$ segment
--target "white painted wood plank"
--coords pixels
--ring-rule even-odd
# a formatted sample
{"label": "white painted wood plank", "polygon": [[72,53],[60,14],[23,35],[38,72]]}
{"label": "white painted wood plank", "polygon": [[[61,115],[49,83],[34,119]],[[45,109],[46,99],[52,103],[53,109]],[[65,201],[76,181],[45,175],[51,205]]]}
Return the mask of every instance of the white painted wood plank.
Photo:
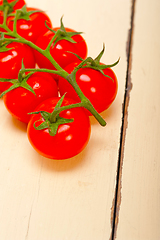
{"label": "white painted wood plank", "polygon": [[134,29],[132,57],[132,64],[131,79],[133,86],[130,95],[130,99],[128,111],[128,126],[126,134],[126,139],[123,164],[122,175],[121,204],[119,214],[119,220],[117,234],[117,239],[120,240],[159,240],[160,238],[160,124],[160,41],[160,34],[159,30],[160,18],[160,2],[155,0],[151,1],[137,0],[136,3]]}
{"label": "white painted wood plank", "polygon": [[111,211],[114,195],[121,125],[122,109],[127,64],[126,53],[126,45],[130,23],[130,12],[131,8],[130,1],[126,0],[104,0],[96,1],[86,0],[76,1],[71,0],[65,1],[61,0],[57,1],[49,1],[27,0],[28,6],[37,7],[46,10],[48,14],[51,18],[54,26],[59,26],[60,17],[64,14],[64,24],[78,31],[84,31],[89,50],[89,55],[95,58],[102,49],[103,42],[106,44],[106,52],[103,58],[103,62],[108,63],[112,63],[121,57],[120,63],[115,69],[119,83],[119,88],[117,97],[112,107],[102,114],[108,124],[105,128],[100,127],[92,117],[92,132],[91,139],[86,149],[78,156],[66,161],[52,161],[38,155],[32,148],[27,139],[25,126],[12,118],[5,110],[2,99],[0,102],[0,189],[0,239],[11,240],[34,240],[97,240],[109,239],[111,232]]}

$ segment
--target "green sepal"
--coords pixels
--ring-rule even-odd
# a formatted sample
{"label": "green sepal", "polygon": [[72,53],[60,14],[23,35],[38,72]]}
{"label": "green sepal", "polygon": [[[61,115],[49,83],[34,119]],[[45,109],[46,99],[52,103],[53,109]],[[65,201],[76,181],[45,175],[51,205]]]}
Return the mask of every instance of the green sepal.
{"label": "green sepal", "polygon": [[42,130],[50,127],[48,126],[50,125],[49,123],[50,115],[52,114],[45,111],[38,111],[36,112],[32,112],[27,114],[41,114],[41,115],[44,119],[46,121],[42,122],[37,128],[35,125],[37,122],[41,121],[41,119],[40,119],[35,122],[34,121],[34,128],[37,130]]}
{"label": "green sepal", "polygon": [[[65,95],[65,93],[59,100],[56,105],[53,112],[59,108],[60,108],[63,102]],[[53,114],[53,113],[52,112],[52,114]]]}
{"label": "green sepal", "polygon": [[45,22],[46,27],[55,34],[53,38],[54,38],[53,48],[57,42],[63,39],[64,40],[68,41],[72,43],[78,43],[72,39],[73,36],[78,35],[84,33],[82,32],[68,32],[66,31],[62,20],[63,19],[63,15],[60,20],[60,28],[56,31],[47,26],[47,25]]}
{"label": "green sepal", "polygon": [[81,59],[81,63],[73,70],[74,75],[80,68],[90,68],[98,71],[106,77],[111,78],[109,79],[113,80],[111,77],[105,74],[104,74],[103,70],[107,68],[111,68],[115,66],[119,63],[120,58],[114,63],[109,65],[103,64],[100,63],[101,57],[103,56],[105,48],[103,44],[103,48],[99,55],[94,59],[93,59],[90,57],[89,57],[85,59],[83,59],[78,55],[72,52],[69,52],[76,56],[80,61]]}
{"label": "green sepal", "polygon": [[[55,136],[57,132],[58,128],[60,125],[70,123],[74,121],[73,119],[69,119],[63,118],[59,116],[58,116],[56,120],[56,122],[52,123],[48,120],[50,119],[43,121],[45,122],[43,122],[38,126],[36,128],[36,123],[42,120],[40,119],[35,122],[34,123],[34,128],[37,130],[41,130],[48,129],[50,136]],[[34,112],[29,114],[36,114],[40,113],[43,118],[43,114],[42,111],[40,112]]]}
{"label": "green sepal", "polygon": [[34,128],[37,130],[41,130],[48,129],[49,133],[51,136],[55,136],[57,132],[58,128],[60,125],[70,123],[74,121],[74,119],[69,119],[63,118],[58,115],[56,118],[56,122],[51,122],[50,119],[51,113],[50,113],[43,111],[38,111],[36,112],[32,112],[27,114],[38,114],[40,113],[42,117],[43,117],[45,121],[43,122],[38,126],[36,126],[36,123],[42,120],[40,119],[35,122],[34,123]]}
{"label": "green sepal", "polygon": [[18,82],[18,79],[12,79],[0,78],[0,82],[10,82],[14,84],[14,83]]}
{"label": "green sepal", "polygon": [[13,48],[9,48],[5,47],[10,43],[6,43],[1,46],[0,47],[0,52],[6,52],[12,49]]}
{"label": "green sepal", "polygon": [[49,129],[49,133],[51,136],[55,136],[57,132],[59,125],[60,125],[73,122],[75,120],[73,119],[68,119],[60,117],[58,113],[57,115],[57,110],[58,112],[60,108],[64,99],[65,95],[66,94],[64,94],[57,103],[53,111],[50,116],[50,120],[49,124],[50,122]]}
{"label": "green sepal", "polygon": [[42,111],[40,112],[42,116],[46,121],[50,120],[51,113],[44,111]]}
{"label": "green sepal", "polygon": [[74,121],[74,119],[67,119],[59,116],[59,114],[56,115],[55,120],[56,121],[51,121],[53,120],[53,116],[56,111],[60,108],[63,101],[65,95],[63,95],[58,102],[55,107],[52,113],[49,113],[45,111],[40,111],[28,113],[29,114],[41,114],[42,117],[45,121],[40,124],[40,125],[36,127],[36,123],[42,120],[40,119],[35,122],[34,123],[34,127],[37,131],[38,130],[48,129],[50,136],[55,136],[57,132],[58,128],[60,125],[70,123]]}
{"label": "green sepal", "polygon": [[117,65],[120,59],[118,59],[115,63],[108,65],[103,64],[102,66],[102,64],[98,64],[94,65],[93,63],[84,65],[84,66],[81,67],[84,68],[89,68],[87,67],[94,69],[94,70],[98,70],[100,73],[106,77],[111,78],[109,79],[113,80],[111,77],[105,74],[104,74],[103,70],[107,68],[111,68]]}
{"label": "green sepal", "polygon": [[7,0],[3,0],[3,3],[0,7],[0,11],[3,11],[4,12],[5,7],[8,6],[9,10],[8,8],[8,13],[10,13],[14,11],[14,8],[15,4],[20,0],[16,0],[9,3],[8,2]]}
{"label": "green sepal", "polygon": [[27,6],[25,5],[20,9],[18,9],[15,13],[12,13],[8,15],[11,16],[15,17],[16,16],[16,12],[18,11],[19,14],[17,19],[23,19],[28,21],[29,19],[30,21],[30,15],[34,14],[32,13],[40,12],[44,12],[41,10],[35,10],[27,11]]}
{"label": "green sepal", "polygon": [[7,93],[19,87],[20,87],[20,83],[18,82],[16,83],[10,87],[10,88],[5,91],[1,93],[0,98],[1,98]]}
{"label": "green sepal", "polygon": [[50,121],[51,122],[53,123],[56,122],[57,118],[59,115],[59,110],[61,106],[65,96],[65,93],[59,100],[56,105],[52,113],[51,112]]}
{"label": "green sepal", "polygon": [[35,95],[36,95],[34,91],[29,84],[26,83],[28,82],[26,82],[28,78],[24,80],[20,83],[20,87],[24,88],[29,91],[31,92]]}
{"label": "green sepal", "polygon": [[4,36],[4,32],[0,32],[0,52],[6,52],[12,49],[13,48],[7,48],[7,45],[12,42],[6,40]]}
{"label": "green sepal", "polygon": [[22,58],[21,69],[24,70],[25,68],[25,67],[23,59]]}
{"label": "green sepal", "polygon": [[[33,71],[30,72],[26,75],[24,71],[22,75],[22,71],[25,70],[25,66],[22,58],[21,68],[18,75],[18,81],[20,82],[27,81],[30,76],[35,72]],[[30,90],[30,87],[29,88]],[[31,91],[32,93],[32,90]]]}
{"label": "green sepal", "polygon": [[103,43],[103,49],[102,50],[94,60],[95,63],[99,64],[102,57],[104,53],[105,49],[105,45]]}
{"label": "green sepal", "polygon": [[25,88],[26,89],[31,92],[35,95],[36,95],[34,91],[28,83],[27,85],[27,82],[28,78],[34,73],[30,73],[26,75],[22,80],[14,79],[10,79],[0,78],[0,82],[11,82],[13,85],[9,88],[1,93],[0,98],[1,98],[7,93],[19,87]]}
{"label": "green sepal", "polygon": [[43,130],[49,128],[49,126],[47,121],[43,122],[37,127],[36,128],[35,124],[40,121],[42,120],[37,120],[39,121],[34,122],[34,127],[36,130]]}
{"label": "green sepal", "polygon": [[79,55],[73,52],[69,51],[67,51],[67,52],[72,54],[76,56],[80,61],[84,61],[84,59],[79,56]]}
{"label": "green sepal", "polygon": [[59,116],[57,116],[56,121],[56,122],[50,124],[49,129],[49,133],[51,136],[55,136],[57,132],[59,125],[70,123],[74,121],[73,119],[69,119],[63,118]]}
{"label": "green sepal", "polygon": [[31,115],[32,114],[41,114],[41,116],[45,119],[43,120],[47,120],[46,121],[50,119],[50,117],[51,113],[44,111],[35,111],[37,112],[33,112],[27,113]]}

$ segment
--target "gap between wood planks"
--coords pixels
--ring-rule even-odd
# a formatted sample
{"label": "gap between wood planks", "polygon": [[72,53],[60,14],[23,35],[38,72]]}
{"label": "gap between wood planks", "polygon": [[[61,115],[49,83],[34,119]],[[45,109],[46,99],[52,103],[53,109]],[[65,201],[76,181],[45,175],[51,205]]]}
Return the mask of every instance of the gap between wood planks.
{"label": "gap between wood planks", "polygon": [[134,22],[135,6],[136,0],[132,0],[131,15],[130,27],[128,35],[127,46],[126,53],[127,51],[127,64],[126,81],[124,98],[122,110],[122,122],[120,138],[120,144],[118,157],[117,172],[116,182],[115,195],[113,201],[113,203],[111,215],[111,224],[112,229],[111,233],[110,240],[115,240],[116,238],[116,234],[118,225],[119,217],[119,213],[121,202],[121,198],[122,178],[122,170],[124,153],[125,141],[126,132],[128,124],[128,109],[130,97],[130,92],[132,88],[131,76],[132,56],[133,35],[134,26]]}

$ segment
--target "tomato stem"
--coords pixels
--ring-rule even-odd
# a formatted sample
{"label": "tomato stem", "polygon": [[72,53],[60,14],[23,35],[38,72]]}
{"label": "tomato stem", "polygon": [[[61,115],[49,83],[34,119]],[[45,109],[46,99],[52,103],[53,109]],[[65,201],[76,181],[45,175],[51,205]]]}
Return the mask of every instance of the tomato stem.
{"label": "tomato stem", "polygon": [[4,23],[0,24],[1,28],[6,29],[4,30],[9,31],[11,30],[7,27],[6,23],[9,10],[9,6],[7,4],[4,9],[3,16],[3,22]]}
{"label": "tomato stem", "polygon": [[56,122],[56,119],[60,112],[65,111],[63,110],[67,110],[78,107],[83,107],[83,104],[81,103],[77,103],[69,105],[56,108],[54,110],[51,115],[50,120],[51,124],[52,123]]}
{"label": "tomato stem", "polygon": [[17,32],[16,28],[18,17],[19,19],[20,12],[21,11],[17,10],[15,16],[13,24],[13,33],[16,34]]}
{"label": "tomato stem", "polygon": [[66,106],[57,108],[57,109],[53,115],[51,122],[55,122],[56,120],[56,116],[62,111],[72,108],[79,107],[83,107],[85,108],[92,113],[92,114],[97,120],[100,124],[100,125],[105,126],[106,124],[106,122],[105,121],[95,109],[87,97],[85,97],[85,96],[79,87],[75,80],[75,72],[71,72],[73,73],[72,75],[67,73],[62,69],[63,71],[52,70],[46,69],[21,69],[20,71],[22,75],[25,72],[42,72],[55,73],[62,77],[66,78],[66,80],[70,83],[77,93],[78,95],[81,100],[81,102],[79,103]]}
{"label": "tomato stem", "polygon": [[50,51],[50,48],[56,38],[56,33],[54,36],[50,41],[48,45],[45,50],[48,51]]}
{"label": "tomato stem", "polygon": [[9,6],[6,6],[4,10],[3,24],[5,25],[8,13],[9,9]]}

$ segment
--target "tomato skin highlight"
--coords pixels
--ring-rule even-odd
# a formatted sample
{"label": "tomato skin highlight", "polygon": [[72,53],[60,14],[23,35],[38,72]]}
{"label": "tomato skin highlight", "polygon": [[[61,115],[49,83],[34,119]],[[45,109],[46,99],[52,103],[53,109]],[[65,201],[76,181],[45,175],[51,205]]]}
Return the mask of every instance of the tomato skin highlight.
{"label": "tomato skin highlight", "polygon": [[[19,35],[32,42],[35,43],[38,37],[48,31],[48,29],[45,25],[45,20],[46,22],[46,23],[51,29],[52,25],[51,21],[47,14],[40,10],[36,8],[27,7],[27,11],[37,10],[38,11],[30,15],[30,20],[20,19],[17,20],[16,29],[17,27],[17,32]],[[10,17],[8,17],[7,24],[10,29],[13,30],[13,21],[14,17],[12,16]]]}
{"label": "tomato skin highlight", "polygon": [[[77,57],[73,54],[68,52],[72,52],[78,54],[81,58],[85,59],[87,55],[87,46],[85,41],[82,36],[78,34],[79,35],[75,35],[71,38],[77,43],[72,43],[66,40],[62,39],[57,42],[53,48],[53,44],[51,45],[50,52],[52,56],[59,65],[63,68],[72,62],[77,61]],[[36,45],[43,49],[45,49],[48,45],[48,44],[55,34],[49,30],[49,31],[39,37],[36,42]],[[43,56],[43,55],[36,51],[34,51],[37,64],[41,68],[55,69],[48,59]],[[68,32],[73,32],[75,31],[69,28],[64,29]],[[53,28],[56,32],[59,28]]]}
{"label": "tomato skin highlight", "polygon": [[[84,94],[91,102],[95,109],[100,113],[109,108],[109,107],[112,103],[117,95],[118,85],[117,79],[115,74],[111,68],[107,68],[103,70],[104,74],[110,76],[108,77],[104,76],[104,75],[97,70],[96,70],[89,68],[82,68],[77,71],[76,76],[76,81]],[[76,102],[80,102],[80,99],[75,91],[72,86],[68,83],[66,79],[59,77],[58,85],[61,97],[64,93],[66,93],[66,97],[74,99]],[[80,63],[80,61],[69,64],[66,68],[63,68],[69,73],[71,73],[76,66]],[[111,77],[112,79],[108,78]]]}
{"label": "tomato skin highlight", "polygon": [[25,88],[19,87],[5,94],[3,98],[5,106],[12,116],[22,122],[27,123],[29,122],[31,115],[27,114],[29,113],[34,111],[34,110],[40,103],[48,98],[53,97],[57,97],[58,95],[58,90],[57,85],[55,81],[49,73],[42,72],[42,73],[37,72],[32,75],[31,75],[27,81],[28,85],[30,85],[35,92],[36,96],[31,92]]}
{"label": "tomato skin highlight", "polygon": [[[28,46],[24,44],[14,42],[7,45],[7,48],[11,48],[11,49],[5,52],[0,52],[0,78],[12,79],[16,79],[18,76],[19,70],[21,69],[22,65],[22,59],[26,68],[34,68],[35,66],[35,60],[32,49]],[[2,92],[8,88],[11,84],[7,82],[0,82],[0,92]]]}
{"label": "tomato skin highlight", "polygon": [[[58,128],[57,134],[54,136],[49,135],[48,129],[40,130],[36,130],[33,125],[36,120],[42,119],[38,123],[37,121],[36,126],[40,125],[44,120],[40,114],[36,114],[32,116],[31,120],[29,122],[27,130],[28,138],[31,144],[36,151],[43,156],[51,159],[62,160],[70,158],[75,156],[81,152],[86,146],[89,140],[90,136],[91,129],[89,117],[86,115],[85,111],[81,108],[75,108],[60,112],[60,116],[66,118],[74,118],[73,122],[60,125]],[[51,113],[60,98],[52,98],[45,101],[36,108],[36,111],[46,111]],[[75,103],[74,100],[70,99],[64,98],[62,106],[64,106]]]}

